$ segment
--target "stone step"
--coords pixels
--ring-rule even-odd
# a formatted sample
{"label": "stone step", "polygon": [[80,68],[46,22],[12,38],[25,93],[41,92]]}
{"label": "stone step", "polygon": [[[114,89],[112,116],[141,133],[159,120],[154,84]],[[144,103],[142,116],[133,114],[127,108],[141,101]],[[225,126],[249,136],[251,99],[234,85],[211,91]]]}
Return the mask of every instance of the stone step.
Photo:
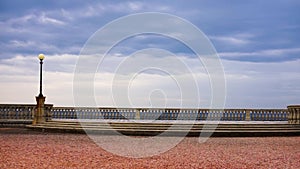
{"label": "stone step", "polygon": [[[145,128],[149,127],[164,128],[168,128],[172,126],[174,128],[191,128],[191,124],[169,124],[141,123],[104,123],[96,122],[98,123],[93,122],[89,123],[87,122],[83,123],[73,122],[48,122],[44,124],[41,125],[53,125],[58,126],[81,125],[87,127],[93,127],[91,126],[100,127],[106,127],[121,128],[125,127],[136,128]],[[217,125],[203,124],[195,124],[194,123],[193,128],[202,128],[203,126],[208,127],[229,128],[262,128],[260,129],[268,128],[266,129],[275,128],[289,128],[300,127],[300,125],[280,124],[221,124]]]}
{"label": "stone step", "polygon": [[279,125],[279,126],[274,125],[270,126],[270,125],[262,127],[260,126],[252,126],[254,125],[248,126],[235,126],[229,125],[223,126],[225,125],[213,126],[208,125],[204,126],[205,125],[199,126],[201,125],[195,126],[189,126],[183,125],[185,126],[180,125],[166,126],[159,126],[151,125],[153,126],[133,125],[127,125],[123,126],[111,124],[87,124],[83,125],[77,124],[72,124],[56,123],[48,124],[50,123],[45,123],[43,124],[38,124],[41,126],[48,127],[46,126],[66,127],[75,127],[94,128],[107,128],[120,129],[124,128],[137,129],[151,129],[153,128],[165,130],[168,129],[190,129],[194,130],[198,129],[202,129],[203,127],[208,128],[224,129],[231,130],[237,129],[250,130],[255,130],[253,129],[260,130],[264,130],[269,129],[267,130],[286,129],[293,129],[296,127],[289,125],[283,126]]}
{"label": "stone step", "polygon": [[50,122],[43,123],[36,125],[27,125],[28,128],[34,129],[54,131],[72,132],[85,133],[83,132],[102,134],[113,134],[117,132],[128,135],[139,135],[154,136],[163,133],[167,135],[176,135],[180,134],[189,133],[189,135],[198,135],[201,133],[218,133],[227,136],[233,135],[240,136],[247,136],[251,135],[255,136],[260,135],[300,135],[300,125],[280,124],[224,124],[214,125],[196,124],[191,127],[192,124],[178,124],[150,123],[140,123],[112,122],[108,123],[98,122],[88,122],[82,123],[66,121],[48,121]]}

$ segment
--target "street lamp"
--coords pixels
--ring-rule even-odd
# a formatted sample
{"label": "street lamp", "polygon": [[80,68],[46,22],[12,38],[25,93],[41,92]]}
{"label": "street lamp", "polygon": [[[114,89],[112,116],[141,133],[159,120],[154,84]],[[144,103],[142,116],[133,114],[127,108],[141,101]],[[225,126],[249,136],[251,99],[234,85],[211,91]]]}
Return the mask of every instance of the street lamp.
{"label": "street lamp", "polygon": [[39,54],[38,57],[40,61],[40,92],[38,96],[36,96],[37,105],[36,108],[34,115],[33,123],[31,124],[35,125],[39,123],[45,122],[46,120],[45,112],[44,105],[45,107],[44,101],[45,103],[45,98],[42,93],[42,69],[43,59],[46,57],[42,54]]}
{"label": "street lamp", "polygon": [[42,71],[43,59],[45,58],[44,54],[39,54],[38,57],[40,61],[40,90],[39,97],[43,97],[42,90]]}

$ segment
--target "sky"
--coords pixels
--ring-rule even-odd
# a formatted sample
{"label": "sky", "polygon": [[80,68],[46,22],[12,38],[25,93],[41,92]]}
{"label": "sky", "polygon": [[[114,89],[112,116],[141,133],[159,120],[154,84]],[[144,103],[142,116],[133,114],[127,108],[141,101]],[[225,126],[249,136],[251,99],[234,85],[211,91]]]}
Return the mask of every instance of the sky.
{"label": "sky", "polygon": [[[74,73],[81,52],[90,38],[100,29],[112,21],[130,14],[149,12],[157,12],[170,14],[184,19],[194,25],[205,34],[219,55],[223,68],[226,81],[226,93],[225,108],[284,108],[292,104],[300,104],[300,2],[296,0],[280,0],[268,1],[252,0],[210,1],[206,0],[176,1],[161,1],[157,0],[149,1],[76,1],[47,1],[29,0],[25,1],[9,0],[1,0],[0,8],[0,104],[34,104],[39,91],[39,61],[37,57],[40,53],[46,54],[43,66],[43,93],[46,97],[46,103],[56,106],[74,106]],[[131,106],[138,107],[178,107],[182,101],[182,92],[175,79],[184,75],[175,66],[167,66],[169,61],[176,58],[185,63],[193,72],[193,76],[198,86],[183,94],[197,92],[200,97],[198,107],[209,107],[211,103],[212,88],[210,82],[211,75],[209,75],[193,51],[181,42],[172,38],[154,34],[144,34],[130,37],[120,42],[108,51],[103,63],[99,65],[93,82],[97,106],[106,107],[114,106],[114,100],[130,98],[130,105],[126,102],[120,104],[125,107]],[[165,68],[171,68],[172,75],[158,71],[149,70],[139,74],[135,79],[131,79],[130,86],[114,79],[120,75],[117,68],[123,63],[125,64],[130,61],[127,72],[138,61],[155,63]],[[149,56],[142,51],[148,48],[165,50],[165,55]],[[126,97],[117,93],[118,98],[114,98],[116,93],[115,86],[122,86],[128,89]],[[126,31],[139,24],[138,21],[130,25],[125,25],[118,31]],[[163,23],[157,22],[157,26],[168,28]],[[92,106],[85,102],[85,106]]]}

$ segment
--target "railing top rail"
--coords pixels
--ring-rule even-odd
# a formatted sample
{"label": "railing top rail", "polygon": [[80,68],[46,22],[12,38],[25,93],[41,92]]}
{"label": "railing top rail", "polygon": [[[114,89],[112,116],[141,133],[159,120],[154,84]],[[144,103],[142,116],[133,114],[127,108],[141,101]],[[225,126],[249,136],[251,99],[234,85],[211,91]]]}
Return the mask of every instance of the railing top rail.
{"label": "railing top rail", "polygon": [[222,109],[218,109],[202,108],[137,108],[119,107],[120,108],[114,107],[53,107],[53,109],[98,109],[115,110],[151,110],[192,110],[196,111],[201,110],[219,111],[223,110],[221,111],[285,111],[288,109],[271,109],[269,108],[265,109],[261,109],[249,108],[251,109],[246,108],[242,109],[243,108],[231,108],[227,109],[227,108]]}
{"label": "railing top rail", "polygon": [[[0,104],[0,107],[36,107],[36,104]],[[45,104],[46,107],[51,106],[53,106],[53,104]]]}
{"label": "railing top rail", "polygon": [[23,107],[28,106],[26,107],[36,106],[36,104],[0,104],[0,107],[15,107],[20,106],[18,107],[23,106]]}

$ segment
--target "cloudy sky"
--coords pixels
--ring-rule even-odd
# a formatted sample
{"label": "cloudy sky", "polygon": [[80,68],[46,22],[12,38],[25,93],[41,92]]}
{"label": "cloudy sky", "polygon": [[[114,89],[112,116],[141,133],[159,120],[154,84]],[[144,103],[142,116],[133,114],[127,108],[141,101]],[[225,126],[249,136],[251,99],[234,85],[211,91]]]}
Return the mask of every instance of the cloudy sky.
{"label": "cloudy sky", "polygon": [[[238,0],[228,1],[106,1],[47,1],[29,0],[25,1],[4,0],[0,2],[0,92],[0,103],[35,103],[35,98],[39,90],[39,61],[37,57],[40,52],[46,55],[44,66],[44,93],[47,103],[51,103],[57,106],[74,106],[73,79],[77,61],[81,51],[88,40],[101,28],[112,21],[126,15],[147,12],[158,12],[172,14],[188,21],[200,29],[208,38],[214,46],[221,59],[226,79],[226,96],[225,107],[232,108],[285,108],[288,104],[300,104],[300,2],[296,0],[284,0],[264,1],[256,0],[242,1]],[[184,71],[176,71],[172,65],[166,66],[170,60],[177,58],[185,63],[193,72],[193,76],[197,82],[197,90],[183,91],[187,93],[198,92],[200,97],[199,107],[209,107],[211,100],[210,76],[196,57],[194,52],[180,42],[165,36],[150,34],[134,36],[119,42],[108,52],[105,58],[98,68],[93,82],[97,106],[114,106],[115,94],[119,90],[114,90],[116,86],[122,86],[122,81],[115,80],[119,73],[117,67],[130,61],[128,68],[138,61],[155,63],[166,68],[173,67],[170,74],[155,70],[147,70],[123,85],[128,89],[127,94],[116,94],[119,98],[124,99],[129,98],[131,106],[146,107],[164,106],[173,107],[178,107],[184,98],[188,101],[188,97],[182,98],[182,92],[176,82],[176,78],[183,78]],[[143,50],[150,49],[162,49],[164,56],[151,56]],[[119,31],[132,29],[138,22],[125,25]],[[158,26],[168,28],[163,23],[157,22]],[[124,102],[121,106],[128,106],[128,102]],[[130,70],[123,69],[123,73]]]}

